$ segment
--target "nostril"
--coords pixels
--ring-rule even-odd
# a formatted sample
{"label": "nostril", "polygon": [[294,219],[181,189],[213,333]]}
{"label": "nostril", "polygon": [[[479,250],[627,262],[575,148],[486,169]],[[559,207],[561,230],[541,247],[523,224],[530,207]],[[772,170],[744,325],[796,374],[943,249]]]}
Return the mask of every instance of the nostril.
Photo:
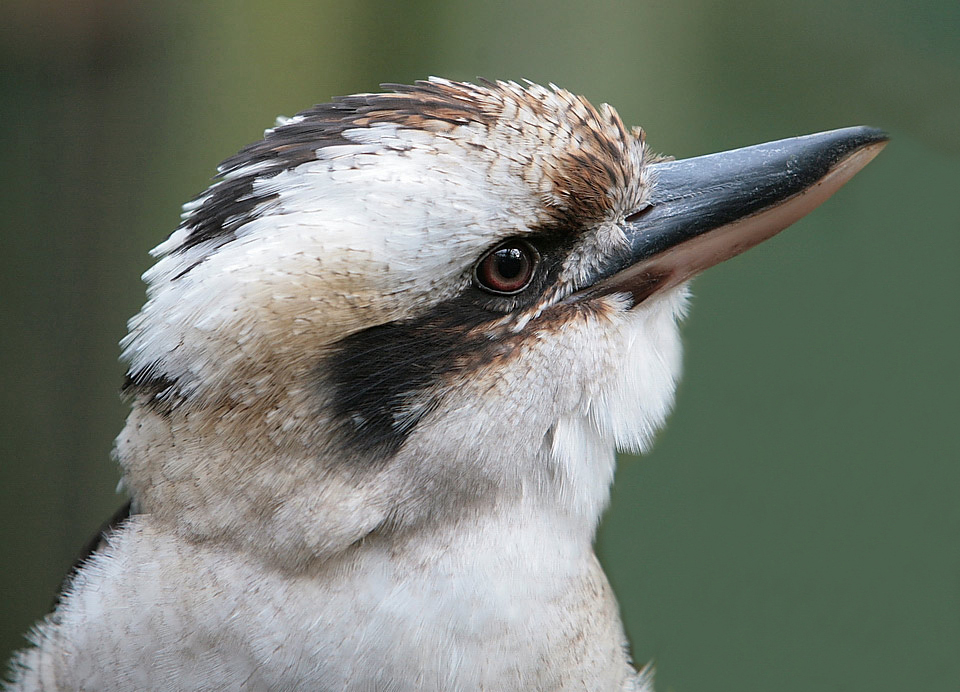
{"label": "nostril", "polygon": [[653,209],[653,205],[648,203],[647,205],[642,208],[638,210],[633,212],[625,217],[624,221],[627,223],[634,223],[638,221],[645,215]]}

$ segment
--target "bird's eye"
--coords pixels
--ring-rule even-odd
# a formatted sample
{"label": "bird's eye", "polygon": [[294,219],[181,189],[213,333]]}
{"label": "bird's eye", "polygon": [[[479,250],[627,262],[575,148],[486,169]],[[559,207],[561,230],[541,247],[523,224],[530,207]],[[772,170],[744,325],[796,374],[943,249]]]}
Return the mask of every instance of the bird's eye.
{"label": "bird's eye", "polygon": [[539,255],[533,247],[524,241],[512,240],[500,245],[483,257],[475,267],[474,274],[476,285],[494,294],[507,295],[518,293],[529,285],[539,260]]}

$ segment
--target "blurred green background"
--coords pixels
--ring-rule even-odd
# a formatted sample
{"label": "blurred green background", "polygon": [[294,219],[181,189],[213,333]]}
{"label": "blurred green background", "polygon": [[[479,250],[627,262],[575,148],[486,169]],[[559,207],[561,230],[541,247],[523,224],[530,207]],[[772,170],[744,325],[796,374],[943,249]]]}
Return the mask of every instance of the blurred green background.
{"label": "blurred green background", "polygon": [[0,5],[0,344],[2,359],[0,422],[0,657],[23,643],[22,634],[45,611],[80,546],[121,501],[114,493],[118,474],[108,454],[126,412],[117,395],[122,376],[116,344],[144,297],[138,275],[150,265],[147,251],[177,226],[179,205],[206,187],[217,162],[258,137],[274,118],[335,96],[435,75],[467,80],[479,76],[552,82],[617,107],[628,123],[643,125],[654,149],[681,157],[857,123],[885,127],[894,138],[883,154],[822,208],[779,237],[699,278],[686,330],[686,370],[675,413],[652,454],[622,463],[599,543],[639,662],[656,661],[660,691],[793,690],[960,690],[960,348],[960,4],[955,0],[814,0],[810,2],[464,2],[189,2],[4,0]]}

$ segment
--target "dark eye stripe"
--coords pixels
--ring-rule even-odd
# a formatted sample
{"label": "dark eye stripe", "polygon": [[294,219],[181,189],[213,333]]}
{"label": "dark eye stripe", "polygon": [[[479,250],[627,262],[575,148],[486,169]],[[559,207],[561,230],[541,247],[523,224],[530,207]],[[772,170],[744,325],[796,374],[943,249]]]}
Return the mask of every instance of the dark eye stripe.
{"label": "dark eye stripe", "polygon": [[[418,423],[437,403],[428,393],[429,387],[445,374],[461,367],[464,356],[482,357],[484,350],[497,347],[490,340],[473,332],[474,328],[491,319],[491,312],[476,305],[471,296],[462,296],[437,306],[421,317],[413,320],[387,323],[347,336],[320,364],[318,375],[333,389],[332,406],[342,439],[365,458],[384,460],[394,455]],[[410,403],[420,404],[411,410]]]}

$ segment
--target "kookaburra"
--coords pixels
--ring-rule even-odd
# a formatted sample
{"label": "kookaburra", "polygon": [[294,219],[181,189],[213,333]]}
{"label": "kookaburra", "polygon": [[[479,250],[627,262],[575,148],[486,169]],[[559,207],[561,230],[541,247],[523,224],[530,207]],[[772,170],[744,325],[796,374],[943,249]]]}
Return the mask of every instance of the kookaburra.
{"label": "kookaburra", "polygon": [[671,408],[682,359],[679,332],[690,277],[774,235],[825,200],[879,152],[887,136],[867,127],[848,128],[679,161],[652,155],[640,129],[627,129],[616,112],[558,88],[508,82],[470,84],[435,79],[318,105],[278,124],[222,165],[212,187],[185,206],[181,226],[153,252],[158,262],[144,274],[148,298],[122,343],[132,412],[115,446],[131,505],[70,577],[54,611],[32,633],[32,646],[15,657],[10,690],[250,690],[399,691],[650,690],[649,675],[634,670],[614,597],[591,545],[614,475],[615,450],[645,451]]}

